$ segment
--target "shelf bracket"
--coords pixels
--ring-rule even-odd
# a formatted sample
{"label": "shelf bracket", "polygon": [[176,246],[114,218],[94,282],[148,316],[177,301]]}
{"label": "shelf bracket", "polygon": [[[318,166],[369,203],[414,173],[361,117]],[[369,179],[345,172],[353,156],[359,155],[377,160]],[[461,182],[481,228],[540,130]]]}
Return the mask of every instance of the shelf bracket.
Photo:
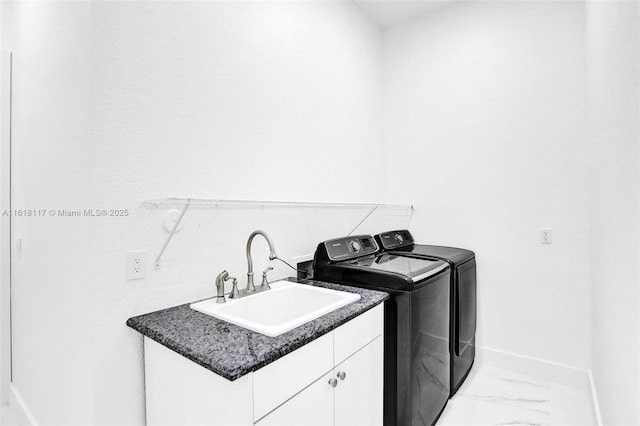
{"label": "shelf bracket", "polygon": [[377,210],[378,206],[374,206],[370,212],[347,234],[347,236],[351,236],[360,226],[363,223]]}
{"label": "shelf bracket", "polygon": [[177,220],[176,220],[172,230],[171,231],[161,249],[154,263],[156,269],[160,269],[160,261],[169,243],[173,237],[176,232],[186,213],[190,205],[190,201],[187,201],[183,208],[181,213]]}

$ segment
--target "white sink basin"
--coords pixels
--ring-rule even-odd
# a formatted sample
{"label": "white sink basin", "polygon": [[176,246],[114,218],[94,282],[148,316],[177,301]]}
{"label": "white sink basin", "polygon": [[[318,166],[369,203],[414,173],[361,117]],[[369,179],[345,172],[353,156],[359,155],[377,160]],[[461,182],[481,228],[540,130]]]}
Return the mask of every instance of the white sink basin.
{"label": "white sink basin", "polygon": [[215,298],[202,301],[190,305],[191,309],[271,337],[274,337],[360,299],[360,295],[356,294],[284,281],[278,281],[270,284],[272,289],[235,300],[227,298],[227,303],[217,303]]}

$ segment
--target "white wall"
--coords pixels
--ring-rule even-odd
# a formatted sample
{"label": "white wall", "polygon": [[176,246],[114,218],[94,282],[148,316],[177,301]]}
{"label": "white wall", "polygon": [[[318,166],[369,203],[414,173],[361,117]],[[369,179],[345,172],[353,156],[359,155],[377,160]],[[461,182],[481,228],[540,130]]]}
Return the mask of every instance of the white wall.
{"label": "white wall", "polygon": [[[383,187],[380,31],[350,2],[285,2],[137,2],[57,3],[11,4],[15,41],[9,47],[16,53],[15,207],[130,209],[128,218],[22,218],[14,228],[23,245],[15,276],[15,383],[38,422],[45,424],[143,424],[144,418],[141,336],[124,325],[127,317],[213,295],[213,278],[226,268],[244,284],[246,239],[252,230],[262,228],[271,234],[279,254],[286,259],[313,252],[318,241],[348,233],[369,209],[253,208],[191,208],[183,229],[172,241],[157,272],[150,267],[166,236],[161,226],[165,209],[141,204],[143,200],[167,196],[326,201],[381,201]],[[412,213],[398,208],[378,212],[358,232],[407,226]],[[140,248],[148,249],[147,279],[130,282],[125,281],[125,251]],[[257,238],[253,252],[256,272],[266,265],[265,244]],[[272,278],[292,275],[291,271],[277,264]],[[345,185],[353,176],[361,176],[365,185]]]}
{"label": "white wall", "polygon": [[[124,256],[128,249],[148,248],[150,264],[167,234],[160,228],[163,210],[139,205],[145,199],[172,196],[218,198],[335,201],[379,201],[384,178],[374,173],[383,168],[381,123],[380,32],[353,4],[338,2],[195,2],[191,3],[105,2],[96,4],[93,11],[92,132],[93,205],[131,209],[132,218],[102,220],[93,235],[96,253],[91,286],[96,317],[93,350],[94,422],[100,424],[140,424],[143,420],[141,338],[123,325],[129,316],[213,295],[213,278],[225,268],[244,286],[246,267],[244,246],[251,231],[262,228],[269,232],[280,255],[286,258],[313,252],[318,241],[348,233],[367,210],[192,208],[187,214],[183,231],[171,242],[160,269],[141,282],[125,282]],[[255,270],[259,272],[266,264],[265,243],[258,238],[254,250]],[[344,185],[346,178],[365,176],[367,185]],[[287,268],[275,263],[274,277],[292,275]]]}
{"label": "white wall", "polygon": [[[389,198],[414,198],[417,208],[412,227],[417,241],[470,248],[476,252],[478,263],[478,322],[477,343],[482,346],[582,368],[590,368],[590,305],[588,154],[586,131],[586,94],[584,22],[584,5],[579,2],[481,2],[458,2],[413,21],[387,29],[383,34],[385,64]],[[553,245],[540,245],[539,228],[553,228]]]}
{"label": "white wall", "polygon": [[638,401],[640,397],[639,363],[640,357],[639,342],[640,336],[638,307],[640,303],[638,286],[639,280],[640,211],[639,140],[640,87],[639,82],[639,15],[637,2],[623,1],[598,2],[590,1],[587,8],[587,25],[589,85],[589,118],[593,158],[591,164],[591,204],[592,346],[592,370],[597,389],[604,424],[640,424]]}
{"label": "white wall", "polygon": [[[86,204],[90,191],[88,140],[90,101],[90,3],[14,3],[4,2],[2,6],[3,20],[3,48],[13,51],[13,122],[14,160],[12,174],[14,189],[14,206],[26,209],[67,208]],[[42,424],[85,424],[90,421],[92,412],[91,385],[91,311],[89,293],[92,274],[87,265],[92,254],[86,250],[90,240],[85,221],[45,216],[32,218],[15,217],[12,224],[14,236],[22,241],[22,255],[13,259],[12,317],[13,339],[13,385],[27,403],[34,419]]]}
{"label": "white wall", "polygon": [[[9,400],[9,385],[11,373],[10,326],[10,297],[9,226],[9,216],[1,215],[0,220],[0,404],[7,404]],[[10,52],[2,50],[0,62],[0,186],[0,211],[4,212],[9,206],[9,179],[10,173],[9,169],[10,145],[10,77],[11,61]],[[0,17],[2,12],[0,4]],[[1,31],[0,33],[0,46],[1,42]]]}

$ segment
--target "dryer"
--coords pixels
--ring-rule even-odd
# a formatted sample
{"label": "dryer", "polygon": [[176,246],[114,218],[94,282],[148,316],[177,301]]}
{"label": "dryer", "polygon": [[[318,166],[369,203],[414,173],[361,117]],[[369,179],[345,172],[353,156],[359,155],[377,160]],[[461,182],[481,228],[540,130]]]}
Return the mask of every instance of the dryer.
{"label": "dryer", "polygon": [[452,247],[416,244],[412,236],[408,230],[397,230],[379,234],[375,236],[376,241],[383,251],[389,254],[414,258],[433,259],[438,259],[448,262],[451,268],[450,299],[450,365],[451,369],[450,376],[451,389],[450,396],[454,395],[466,378],[472,368],[475,358],[476,308],[476,266],[475,253],[470,250]]}
{"label": "dryer", "polygon": [[431,425],[435,423],[446,405],[450,392],[449,326],[450,322],[449,304],[450,268],[447,262],[437,259],[428,259],[381,253],[375,240],[370,234],[328,240],[318,245],[314,259],[314,278],[325,281],[379,290],[389,293],[392,297],[385,303],[384,332],[384,424],[389,426],[420,425]]}

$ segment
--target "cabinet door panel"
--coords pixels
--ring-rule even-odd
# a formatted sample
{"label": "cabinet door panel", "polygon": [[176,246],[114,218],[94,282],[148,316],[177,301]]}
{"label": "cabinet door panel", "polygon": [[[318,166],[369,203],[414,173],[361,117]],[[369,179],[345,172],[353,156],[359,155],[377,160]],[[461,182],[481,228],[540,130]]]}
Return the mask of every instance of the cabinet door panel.
{"label": "cabinet door panel", "polygon": [[146,412],[146,426],[161,425],[205,425],[246,426],[252,423],[252,411],[253,404],[251,391],[253,386],[252,374],[248,374],[232,382],[210,371],[145,336],[144,341],[145,365]]}
{"label": "cabinet door panel", "polygon": [[256,425],[261,426],[328,426],[333,425],[333,418],[334,388],[330,386],[328,382],[333,376],[333,372],[330,372],[325,375],[297,394],[289,400],[257,422]]}
{"label": "cabinet door panel", "polygon": [[333,332],[330,332],[266,366],[254,372],[254,420],[261,418],[292,397],[333,368]]}
{"label": "cabinet door panel", "polygon": [[383,333],[383,305],[378,305],[372,309],[342,325],[334,331],[334,360],[335,364],[339,364],[367,344]]}
{"label": "cabinet door panel", "polygon": [[336,376],[341,372],[345,373],[344,380],[338,379],[338,384],[335,390],[335,426],[376,425],[382,425],[383,421],[383,337],[380,336],[335,368]]}

